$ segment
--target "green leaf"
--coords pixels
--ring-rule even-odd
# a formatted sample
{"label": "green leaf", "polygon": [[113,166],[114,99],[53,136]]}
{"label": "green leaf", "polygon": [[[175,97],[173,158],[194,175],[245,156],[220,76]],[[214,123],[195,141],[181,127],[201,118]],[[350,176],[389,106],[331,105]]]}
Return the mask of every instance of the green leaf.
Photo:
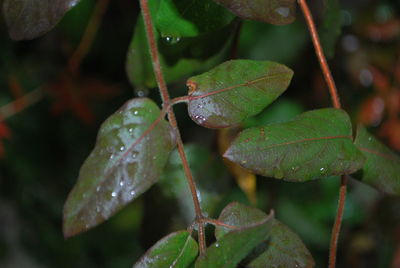
{"label": "green leaf", "polygon": [[345,111],[339,109],[327,108],[306,112],[285,123],[272,124],[262,127],[249,128],[241,132],[223,156],[258,174],[288,181],[300,182],[335,175],[351,174],[363,166],[365,159],[363,155],[354,145],[352,141],[352,126],[349,118]]}
{"label": "green leaf", "polygon": [[[197,187],[197,192],[203,212],[212,217],[215,214],[219,204],[230,187],[228,175],[221,158],[215,154],[212,154],[208,149],[202,146],[190,144],[185,146],[185,153]],[[192,223],[195,217],[193,201],[178,151],[174,150],[171,154],[168,162],[159,182],[162,191],[166,196],[174,198],[177,200],[180,210],[187,224]]]}
{"label": "green leaf", "polygon": [[291,23],[294,21],[296,13],[296,0],[213,0],[224,6],[237,16],[243,19],[254,20],[260,21],[277,25],[282,25]]}
{"label": "green leaf", "polygon": [[179,231],[170,234],[157,242],[153,247],[149,249],[133,267],[134,268],[159,268],[163,267],[178,268],[183,268],[188,267],[195,259],[198,253],[198,246],[196,242],[190,235],[187,231]]}
{"label": "green leaf", "polygon": [[242,228],[237,228],[214,243],[206,250],[205,254],[201,256],[197,259],[195,267],[198,268],[215,268],[219,267],[230,268],[235,268],[238,263],[244,258],[258,245],[265,239],[270,230],[271,218],[268,217],[259,222],[247,226]]}
{"label": "green leaf", "polygon": [[[262,268],[311,267],[315,265],[312,256],[299,237],[286,226],[275,219],[271,219],[270,231],[264,238],[265,241],[254,250],[247,259],[246,267],[253,268]],[[246,206],[236,202],[233,202],[223,209],[218,220],[227,224],[234,226],[243,227],[266,218],[268,217],[264,212],[258,209]],[[215,232],[218,242],[233,230],[225,227],[217,226]]]}
{"label": "green leaf", "polygon": [[8,26],[9,33],[12,39],[17,40],[26,40],[33,39],[42,35],[52,29],[61,19],[68,10],[76,5],[80,0],[54,0],[50,1],[34,0],[4,0],[3,5],[4,18]]}
{"label": "green leaf", "polygon": [[95,147],[81,168],[77,183],[69,195],[64,208],[64,235],[68,237],[93,227],[106,220],[131,201],[150,188],[158,179],[168,159],[169,154],[175,145],[175,137],[172,128],[160,115],[160,110],[152,100],[144,98],[137,98],[129,101],[103,123],[100,129]]}
{"label": "green leaf", "polygon": [[328,58],[333,58],[335,50],[335,45],[339,36],[341,32],[341,13],[340,4],[338,0],[324,0],[325,8],[325,14],[322,26],[319,30],[319,33],[323,49]]}
{"label": "green leaf", "polygon": [[206,32],[209,32],[221,28],[230,23],[233,19],[235,17],[224,8],[218,5],[211,0],[198,0],[194,1],[180,0],[165,0],[160,3],[159,11],[157,14],[155,21],[156,26],[162,37],[176,38],[189,37],[194,37]]}
{"label": "green leaf", "polygon": [[246,118],[254,115],[262,111],[265,107],[271,103],[285,91],[289,84],[293,74],[292,70],[283,65],[277,63],[266,61],[238,60],[232,60],[224,63],[205,73],[190,78],[187,83],[189,87],[189,98],[188,109],[190,117],[197,123],[203,126],[211,128],[219,128],[228,127],[239,123]]}
{"label": "green leaf", "polygon": [[366,156],[366,162],[360,173],[355,175],[362,181],[386,193],[400,195],[400,157],[394,153],[369,133],[363,126],[359,125],[357,129],[357,135],[355,140],[355,144],[358,148]]}
{"label": "green leaf", "polygon": [[[160,62],[167,84],[199,71],[204,71],[214,66],[220,62],[225,58],[230,46],[231,40],[231,34],[235,25],[228,25],[221,30],[214,33],[206,34],[196,38],[178,38],[169,37],[161,38],[156,30],[155,33],[158,42],[160,53]],[[133,37],[128,50],[126,62],[126,70],[128,78],[133,86],[138,87],[153,88],[157,86],[154,74],[142,16],[140,15],[136,24]],[[211,46],[209,42],[210,38],[215,41]],[[156,12],[152,10],[153,16]]]}

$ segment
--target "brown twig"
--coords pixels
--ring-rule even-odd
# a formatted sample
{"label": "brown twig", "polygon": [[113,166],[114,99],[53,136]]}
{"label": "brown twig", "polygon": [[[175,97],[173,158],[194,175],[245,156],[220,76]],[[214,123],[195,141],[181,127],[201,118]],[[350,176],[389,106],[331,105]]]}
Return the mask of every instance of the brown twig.
{"label": "brown twig", "polygon": [[[341,108],[340,99],[336,87],[335,83],[325,57],[313,19],[312,15],[306,2],[306,0],[298,0],[298,2],[304,15],[312,40],[315,50],[318,59],[326,82],[327,83],[334,107],[338,109]],[[347,176],[343,175],[341,178],[341,184],[339,192],[338,208],[337,210],[335,222],[333,226],[331,237],[329,259],[329,268],[334,268],[336,264],[337,247],[343,215],[345,203],[347,188]]]}
{"label": "brown twig", "polygon": [[109,4],[110,0],[98,0],[95,7],[94,11],[87,26],[80,43],[70,58],[68,64],[68,68],[71,73],[76,73],[82,60],[88,52],[93,42],[95,36],[98,30],[100,23]]}
{"label": "brown twig", "polygon": [[[202,212],[197,194],[197,190],[192,173],[189,167],[180,133],[174,113],[172,109],[169,109],[168,116],[169,122],[176,132],[177,138],[177,145],[179,154],[182,161],[183,167],[192,196],[195,210],[196,217],[195,222],[198,222],[198,227],[200,250],[200,254],[204,254],[206,247],[204,224]],[[155,75],[164,106],[169,106],[171,101],[161,68],[156,40],[152,23],[152,20],[147,0],[140,0],[140,4],[145,25],[146,34],[149,46]]]}

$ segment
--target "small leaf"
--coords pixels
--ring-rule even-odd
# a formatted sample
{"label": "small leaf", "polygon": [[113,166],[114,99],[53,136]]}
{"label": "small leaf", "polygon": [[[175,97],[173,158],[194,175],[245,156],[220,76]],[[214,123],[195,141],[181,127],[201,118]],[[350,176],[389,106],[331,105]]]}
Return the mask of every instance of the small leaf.
{"label": "small leaf", "polygon": [[195,37],[203,33],[212,31],[223,27],[228,24],[233,20],[234,16],[224,8],[218,5],[211,0],[198,0],[194,1],[180,0],[165,0],[160,3],[159,11],[157,14],[155,22],[156,26],[162,37],[176,38],[189,37]]}
{"label": "small leaf", "polygon": [[[271,268],[280,267],[278,268],[295,267],[301,268],[308,267],[312,267],[315,265],[312,256],[299,237],[283,224],[275,219],[271,219],[270,232],[264,238],[265,241],[254,250],[247,260],[246,267],[253,268]],[[227,224],[240,227],[247,226],[252,223],[259,221],[268,217],[265,213],[258,209],[246,206],[236,202],[234,202],[225,207],[218,220]],[[225,227],[217,226],[215,232],[218,242],[233,230]]]}
{"label": "small leaf", "polygon": [[171,126],[160,116],[160,110],[154,102],[145,98],[137,98],[129,101],[103,123],[100,129],[95,147],[81,168],[77,183],[69,195],[64,208],[64,235],[68,237],[93,227],[106,220],[131,201],[147,190],[158,180],[170,153],[176,143]]}
{"label": "small leaf", "polygon": [[238,263],[244,258],[258,245],[263,241],[269,232],[270,228],[269,227],[271,218],[268,217],[259,222],[251,224],[245,227],[236,229],[223,237],[209,247],[206,251],[204,255],[199,257],[196,262],[196,268],[217,268],[221,267],[228,268],[235,268]]}
{"label": "small leaf", "polygon": [[224,6],[237,16],[243,19],[254,20],[260,21],[277,25],[281,25],[288,24],[293,22],[295,18],[296,8],[296,0],[213,0]]}
{"label": "small leaf", "polygon": [[352,141],[352,128],[349,116],[342,110],[329,108],[306,112],[285,123],[270,124],[264,127],[249,128],[241,132],[224,155],[229,159],[258,174],[284,180],[299,182],[335,175],[351,174],[361,168],[364,163],[364,156],[354,145]]}
{"label": "small leaf", "polygon": [[54,0],[50,1],[34,0],[4,0],[3,5],[3,9],[5,20],[8,26],[10,37],[15,40],[26,40],[33,39],[42,35],[50,30],[59,22],[66,12],[77,4],[80,0]]}
{"label": "small leaf", "polygon": [[357,135],[355,140],[355,144],[358,148],[366,156],[366,162],[360,173],[355,175],[362,181],[386,193],[400,195],[400,158],[394,153],[369,133],[363,126],[359,125],[357,129]]}
{"label": "small leaf", "polygon": [[189,87],[189,99],[188,108],[190,117],[197,123],[203,126],[211,128],[219,128],[228,127],[240,123],[243,119],[261,112],[265,107],[271,103],[285,91],[289,84],[293,74],[292,70],[283,65],[277,63],[265,61],[239,60],[232,60],[224,63],[207,72],[189,79],[187,83]]}
{"label": "small leaf", "polygon": [[190,235],[187,231],[177,231],[179,232],[172,233],[158,241],[153,247],[149,249],[133,267],[134,268],[159,268],[163,267],[178,268],[183,268],[188,267],[195,259],[198,253],[198,246],[196,242]]}

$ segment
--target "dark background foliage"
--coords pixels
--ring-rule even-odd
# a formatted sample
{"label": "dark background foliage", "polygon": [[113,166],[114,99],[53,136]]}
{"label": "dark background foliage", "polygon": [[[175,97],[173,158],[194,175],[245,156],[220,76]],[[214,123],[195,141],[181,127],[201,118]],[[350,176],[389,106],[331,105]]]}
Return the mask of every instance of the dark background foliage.
{"label": "dark background foliage", "polygon": [[[125,72],[125,59],[139,10],[137,1],[111,1],[102,20],[93,44],[75,76],[68,75],[65,71],[67,61],[79,43],[96,3],[94,0],[82,0],[52,31],[33,41],[13,41],[9,38],[3,17],[0,25],[0,267],[129,267],[154,243],[169,232],[186,227],[193,215],[187,201],[190,197],[181,194],[185,189],[177,157],[172,154],[166,171],[176,184],[167,178],[104,224],[82,235],[64,241],[61,229],[62,209],[68,193],[75,183],[81,164],[93,147],[99,124],[129,98],[146,95],[159,102],[157,90],[131,87]],[[335,35],[335,20],[324,22],[323,5],[318,1],[311,1],[324,44],[331,59],[330,63],[345,108],[352,116],[353,121],[363,123],[394,150],[400,151],[400,5],[395,1],[343,1],[339,15],[341,30]],[[244,123],[248,126],[287,119],[307,109],[326,107],[331,104],[302,16],[298,16],[293,24],[279,26],[244,21],[238,45],[238,58],[278,61],[294,69],[294,78],[287,92],[261,115]],[[368,186],[351,179],[340,242],[338,267],[400,267],[400,198],[384,196]],[[297,184],[261,177],[257,181],[256,196],[256,206],[266,211],[274,209],[278,218],[298,234],[310,250],[317,263],[316,267],[326,266],[331,227],[334,220],[339,180],[334,178]],[[189,144],[188,149],[189,161],[204,197],[203,204],[212,216],[216,216],[227,203],[234,200],[250,205],[249,200],[222,163],[219,149],[218,132],[202,128],[192,123],[183,105],[175,108],[185,143]],[[39,88],[41,93],[38,101],[24,109],[22,104],[15,115],[8,117],[4,105]],[[186,95],[185,78],[174,82],[170,89],[172,96]],[[164,51],[173,61],[175,44],[166,43]],[[211,44],[216,41],[211,35],[207,41]]]}

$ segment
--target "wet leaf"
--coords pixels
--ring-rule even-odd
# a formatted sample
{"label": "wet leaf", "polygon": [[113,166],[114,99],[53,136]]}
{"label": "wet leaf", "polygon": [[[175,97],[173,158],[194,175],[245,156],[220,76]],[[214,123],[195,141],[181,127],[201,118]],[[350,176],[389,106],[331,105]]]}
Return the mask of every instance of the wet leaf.
{"label": "wet leaf", "polygon": [[296,6],[296,0],[214,0],[218,3],[224,6],[237,16],[243,19],[254,20],[260,21],[277,25],[282,25],[291,23],[295,20]]}
{"label": "wet leaf", "polygon": [[229,159],[258,174],[294,182],[306,181],[332,175],[351,174],[362,167],[365,160],[363,155],[354,145],[352,141],[352,127],[349,117],[343,110],[328,108],[303,113],[288,122],[272,124],[262,127],[249,128],[241,132],[224,155]]}
{"label": "wet leaf", "polygon": [[187,231],[179,231],[170,234],[160,240],[142,256],[142,257],[132,268],[158,268],[162,267],[179,268],[183,268],[188,267],[195,259],[198,253],[198,246],[196,242],[190,235]]}
{"label": "wet leaf", "polygon": [[[215,154],[211,153],[208,149],[203,146],[189,144],[185,146],[185,151],[189,165],[191,169],[197,188],[197,192],[202,210],[211,217],[217,213],[218,206],[230,188],[227,173],[223,165],[222,159]],[[180,209],[180,213],[184,218],[187,224],[191,224],[195,217],[193,201],[178,151],[174,150],[171,154],[168,162],[158,184],[165,195],[176,199]]]}
{"label": "wet leaf", "polygon": [[235,268],[238,263],[243,259],[258,245],[265,239],[270,230],[269,226],[272,219],[268,217],[259,222],[253,223],[242,228],[237,228],[214,243],[206,250],[205,254],[197,259],[195,267],[198,268],[215,268],[219,267],[230,268]]}
{"label": "wet leaf", "polygon": [[[299,237],[286,226],[275,219],[271,219],[270,231],[264,238],[264,242],[253,251],[246,260],[246,267],[253,268],[276,268],[297,267],[301,268],[308,267],[314,267],[314,261],[310,253]],[[233,202],[223,209],[218,220],[230,225],[241,227],[257,222],[268,217],[263,211],[255,208],[246,206],[236,202]],[[233,230],[225,227],[218,226],[215,231],[218,242]]]}
{"label": "wet leaf", "polygon": [[[198,71],[204,71],[214,66],[220,62],[225,58],[230,46],[231,34],[234,27],[228,26],[219,32],[196,38],[178,38],[167,37],[161,38],[157,31],[155,31],[155,36],[158,41],[160,53],[160,61],[166,82],[170,83],[192,74]],[[129,80],[133,86],[138,87],[153,88],[157,86],[154,75],[142,17],[140,15],[136,24],[133,37],[129,47],[126,62],[126,70]],[[209,40],[212,39],[217,41],[210,46]]]}
{"label": "wet leaf", "polygon": [[68,237],[93,227],[106,220],[127,204],[144,192],[158,180],[170,153],[175,144],[173,132],[169,124],[160,117],[160,110],[154,102],[145,98],[137,98],[129,101],[103,123],[100,129],[95,147],[81,168],[77,183],[69,195],[64,208],[64,235]]}
{"label": "wet leaf", "polygon": [[400,158],[372,135],[363,127],[359,124],[357,131],[357,135],[355,140],[355,144],[366,157],[366,161],[360,173],[355,175],[362,181],[386,193],[393,194],[400,194]]}
{"label": "wet leaf", "polygon": [[159,9],[155,21],[156,26],[162,37],[166,37],[174,39],[185,37],[194,37],[206,32],[209,32],[221,28],[229,23],[233,20],[234,16],[224,8],[218,5],[211,0],[198,0],[194,1],[180,0],[165,0],[160,3]]}
{"label": "wet leaf", "polygon": [[319,31],[320,37],[324,52],[328,58],[333,58],[335,51],[335,46],[339,36],[340,36],[342,23],[341,17],[341,13],[340,4],[338,0],[324,0],[325,9],[325,13],[322,25]]}
{"label": "wet leaf", "polygon": [[9,33],[12,39],[17,40],[26,40],[33,39],[42,35],[50,30],[59,22],[66,12],[77,4],[80,0],[55,0],[51,1],[33,0],[4,0],[3,5],[3,11],[5,20],[8,26]]}
{"label": "wet leaf", "polygon": [[288,86],[292,77],[293,73],[290,69],[283,65],[277,63],[266,61],[238,60],[232,60],[221,64],[208,72],[190,78],[187,83],[189,87],[189,98],[188,109],[190,117],[197,123],[203,126],[211,128],[220,128],[227,127],[238,124],[244,119],[260,112],[284,92]]}

